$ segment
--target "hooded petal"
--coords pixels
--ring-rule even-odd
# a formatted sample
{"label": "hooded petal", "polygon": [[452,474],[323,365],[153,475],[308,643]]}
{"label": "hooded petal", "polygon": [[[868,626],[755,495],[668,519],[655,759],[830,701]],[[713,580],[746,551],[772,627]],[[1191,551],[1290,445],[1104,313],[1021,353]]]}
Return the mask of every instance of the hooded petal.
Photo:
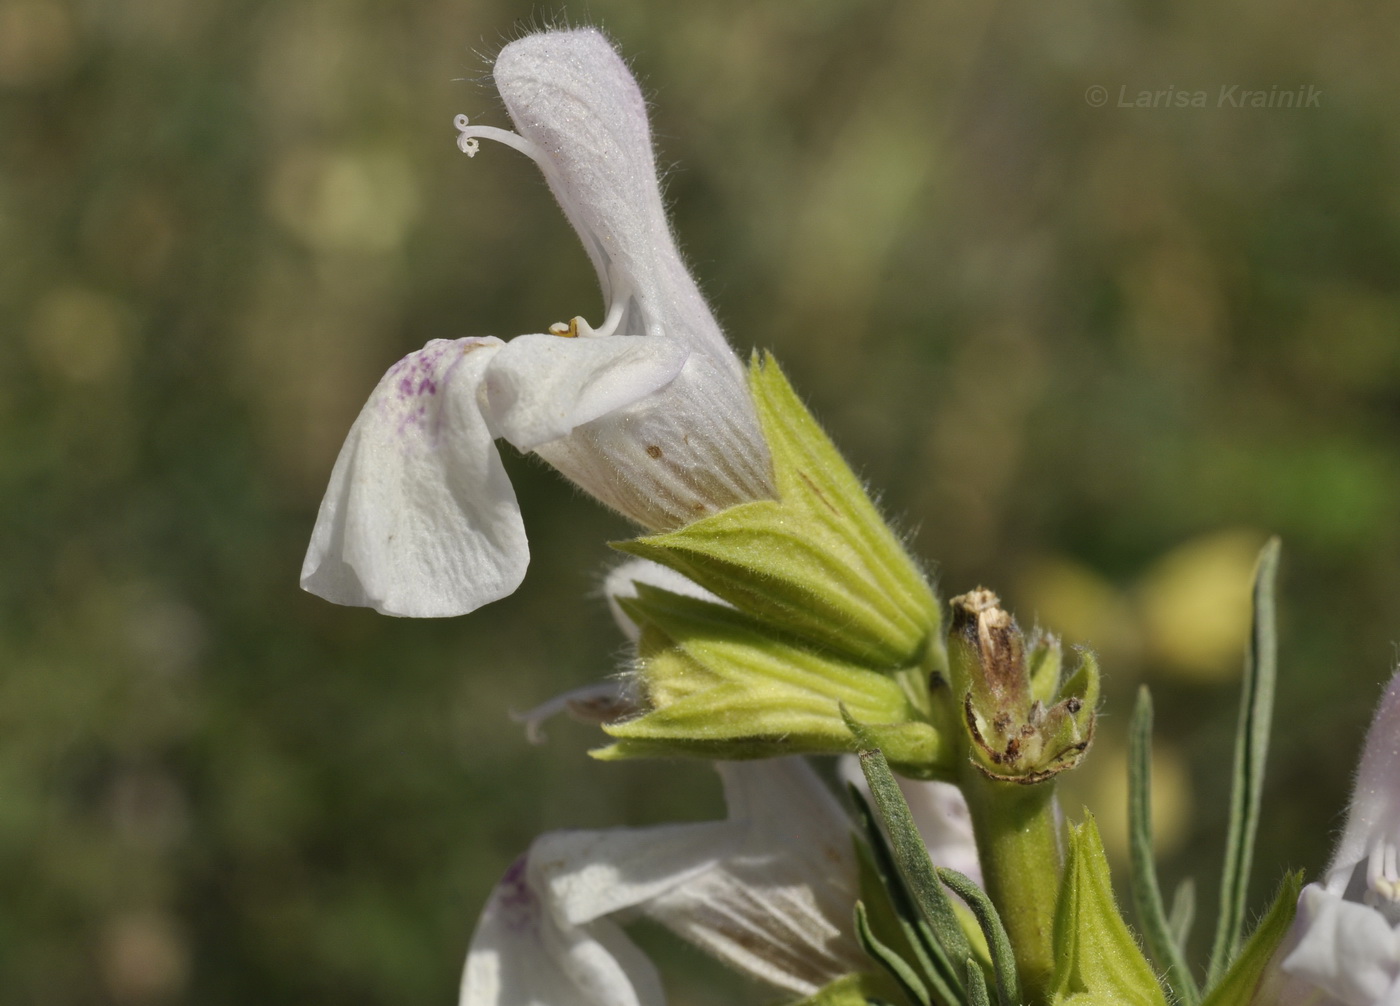
{"label": "hooded petal", "polygon": [[679,256],[666,219],[653,154],[645,100],[625,63],[596,28],[535,33],[505,46],[495,62],[493,78],[519,133],[539,150],[549,186],[582,239],[597,271],[608,305],[623,304],[619,335],[664,334],[710,354],[741,384],[742,370]]}
{"label": "hooded petal", "polygon": [[[623,61],[598,31],[585,29],[536,33],[505,46],[497,58],[493,77],[519,134],[460,121],[462,149],[474,152],[479,138],[497,138],[534,158],[596,267],[608,311],[596,338],[567,349],[538,342],[538,337],[514,341],[491,376],[490,403],[507,438],[523,449],[531,449],[595,497],[650,530],[670,530],[733,505],[775,496],[769,455],[742,368],[683,264],[670,233],[660,193],[644,98]],[[620,336],[644,336],[685,347],[688,358],[665,357],[673,380],[657,381],[664,353],[657,347],[654,370],[629,354],[623,371],[606,377],[595,369],[622,365],[588,342],[605,343]],[[557,376],[559,387],[531,389],[532,378],[547,372]],[[566,359],[582,368],[576,375],[558,367]],[[638,392],[655,380],[653,394]],[[547,352],[554,360],[542,361],[536,352]]]}
{"label": "hooded petal", "polygon": [[528,545],[515,496],[477,399],[484,370],[503,344],[493,337],[454,340],[435,340],[397,363],[378,384],[352,428],[334,466],[302,570],[302,587],[335,603],[371,606],[384,614],[423,617],[459,615],[513,592],[522,580],[528,561]]}
{"label": "hooded petal", "polygon": [[670,339],[619,336],[599,338],[564,338],[552,335],[522,335],[507,343],[490,362],[485,378],[488,403],[498,433],[523,452],[571,433],[577,427],[639,401],[671,382],[681,370],[691,352],[679,342]]}
{"label": "hooded petal", "polygon": [[475,930],[464,969],[460,995],[460,1006],[663,1006],[665,999],[655,967],[613,922],[605,919],[584,927],[561,921],[534,885],[530,867],[536,856],[535,849],[512,866],[493,893]]}

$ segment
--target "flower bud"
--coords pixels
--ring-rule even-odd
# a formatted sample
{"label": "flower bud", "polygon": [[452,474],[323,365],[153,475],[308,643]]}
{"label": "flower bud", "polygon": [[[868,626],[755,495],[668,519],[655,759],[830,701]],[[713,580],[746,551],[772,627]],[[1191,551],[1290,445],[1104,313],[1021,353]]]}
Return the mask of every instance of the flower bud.
{"label": "flower bud", "polygon": [[952,599],[949,647],[950,671],[955,698],[960,697],[974,765],[990,779],[1027,784],[1038,783],[1077,765],[1092,740],[1098,694],[1098,670],[1093,657],[1087,652],[1063,688],[1060,684],[1061,654],[1059,640],[1049,634],[1036,634],[1029,649],[1015,621],[991,591],[979,589]]}

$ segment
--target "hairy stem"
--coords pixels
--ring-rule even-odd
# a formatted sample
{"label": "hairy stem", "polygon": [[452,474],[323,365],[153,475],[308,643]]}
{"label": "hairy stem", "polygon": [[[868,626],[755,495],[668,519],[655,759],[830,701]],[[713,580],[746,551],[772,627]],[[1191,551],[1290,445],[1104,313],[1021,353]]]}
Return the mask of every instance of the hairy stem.
{"label": "hairy stem", "polygon": [[1061,870],[1061,858],[1054,811],[1054,783],[1048,781],[1030,785],[990,780],[966,760],[960,782],[971,812],[986,891],[999,912],[1015,953],[1022,993],[1029,1006],[1045,1003],[1054,967],[1052,936]]}

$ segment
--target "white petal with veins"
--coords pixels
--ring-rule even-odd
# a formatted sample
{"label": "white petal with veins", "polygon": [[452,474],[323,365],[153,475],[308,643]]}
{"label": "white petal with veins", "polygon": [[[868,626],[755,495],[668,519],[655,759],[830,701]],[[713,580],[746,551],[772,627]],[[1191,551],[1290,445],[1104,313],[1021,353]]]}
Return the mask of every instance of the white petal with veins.
{"label": "white petal with veins", "polygon": [[567,1006],[607,1002],[625,1005],[660,1002],[654,971],[617,926],[618,921],[645,915],[741,971],[790,992],[805,994],[866,964],[849,930],[859,887],[849,821],[824,784],[802,759],[719,764],[729,811],[725,821],[547,834],[536,840],[526,858],[511,868],[493,895],[471,944],[463,980],[461,1006]]}
{"label": "white petal with veins", "polygon": [[372,606],[384,614],[425,617],[461,614],[515,591],[528,564],[528,546],[516,499],[493,442],[493,434],[479,404],[478,392],[484,371],[503,344],[493,337],[454,340],[436,340],[400,361],[380,381],[353,426],[335,464],[303,566],[301,586],[336,603]]}
{"label": "white petal with veins", "polygon": [[547,900],[543,899],[529,859],[523,857],[512,866],[493,893],[479,921],[470,946],[461,984],[460,1006],[664,1006],[665,998],[658,974],[651,963],[613,921],[602,919],[585,928],[558,920]]}
{"label": "white petal with veins", "polygon": [[[598,271],[607,311],[597,331],[579,319],[562,329],[578,338],[526,334],[504,345],[494,338],[436,342],[409,360],[436,358],[443,344],[490,348],[494,358],[461,365],[443,401],[406,403],[393,398],[399,374],[387,375],[352,430],[332,476],[303,572],[303,586],[337,603],[370,605],[385,613],[422,616],[461,614],[509,593],[520,583],[529,556],[515,498],[489,439],[502,435],[520,450],[533,451],[602,502],[649,530],[671,530],[734,505],[774,496],[770,458],[740,364],[676,251],[661,199],[644,98],[623,61],[596,29],[534,33],[503,48],[493,74],[518,133],[457,118],[460,148],[474,154],[482,138],[500,141],[534,158]],[[401,435],[420,405],[431,415],[433,438]]]}

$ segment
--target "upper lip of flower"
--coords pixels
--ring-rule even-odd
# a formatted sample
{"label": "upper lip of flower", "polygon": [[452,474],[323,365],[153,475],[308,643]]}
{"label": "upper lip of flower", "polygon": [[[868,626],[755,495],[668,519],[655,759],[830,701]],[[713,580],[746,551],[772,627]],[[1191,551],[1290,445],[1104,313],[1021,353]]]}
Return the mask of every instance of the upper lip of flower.
{"label": "upper lip of flower", "polygon": [[464,115],[457,118],[459,148],[472,155],[480,138],[500,141],[527,155],[539,165],[550,188],[580,238],[597,272],[609,316],[598,329],[609,334],[667,336],[715,359],[727,361],[737,377],[738,363],[684,266],[672,238],[659,185],[644,99],[625,63],[599,31],[587,28],[530,35],[502,49],[492,75],[517,131],[470,124]]}

